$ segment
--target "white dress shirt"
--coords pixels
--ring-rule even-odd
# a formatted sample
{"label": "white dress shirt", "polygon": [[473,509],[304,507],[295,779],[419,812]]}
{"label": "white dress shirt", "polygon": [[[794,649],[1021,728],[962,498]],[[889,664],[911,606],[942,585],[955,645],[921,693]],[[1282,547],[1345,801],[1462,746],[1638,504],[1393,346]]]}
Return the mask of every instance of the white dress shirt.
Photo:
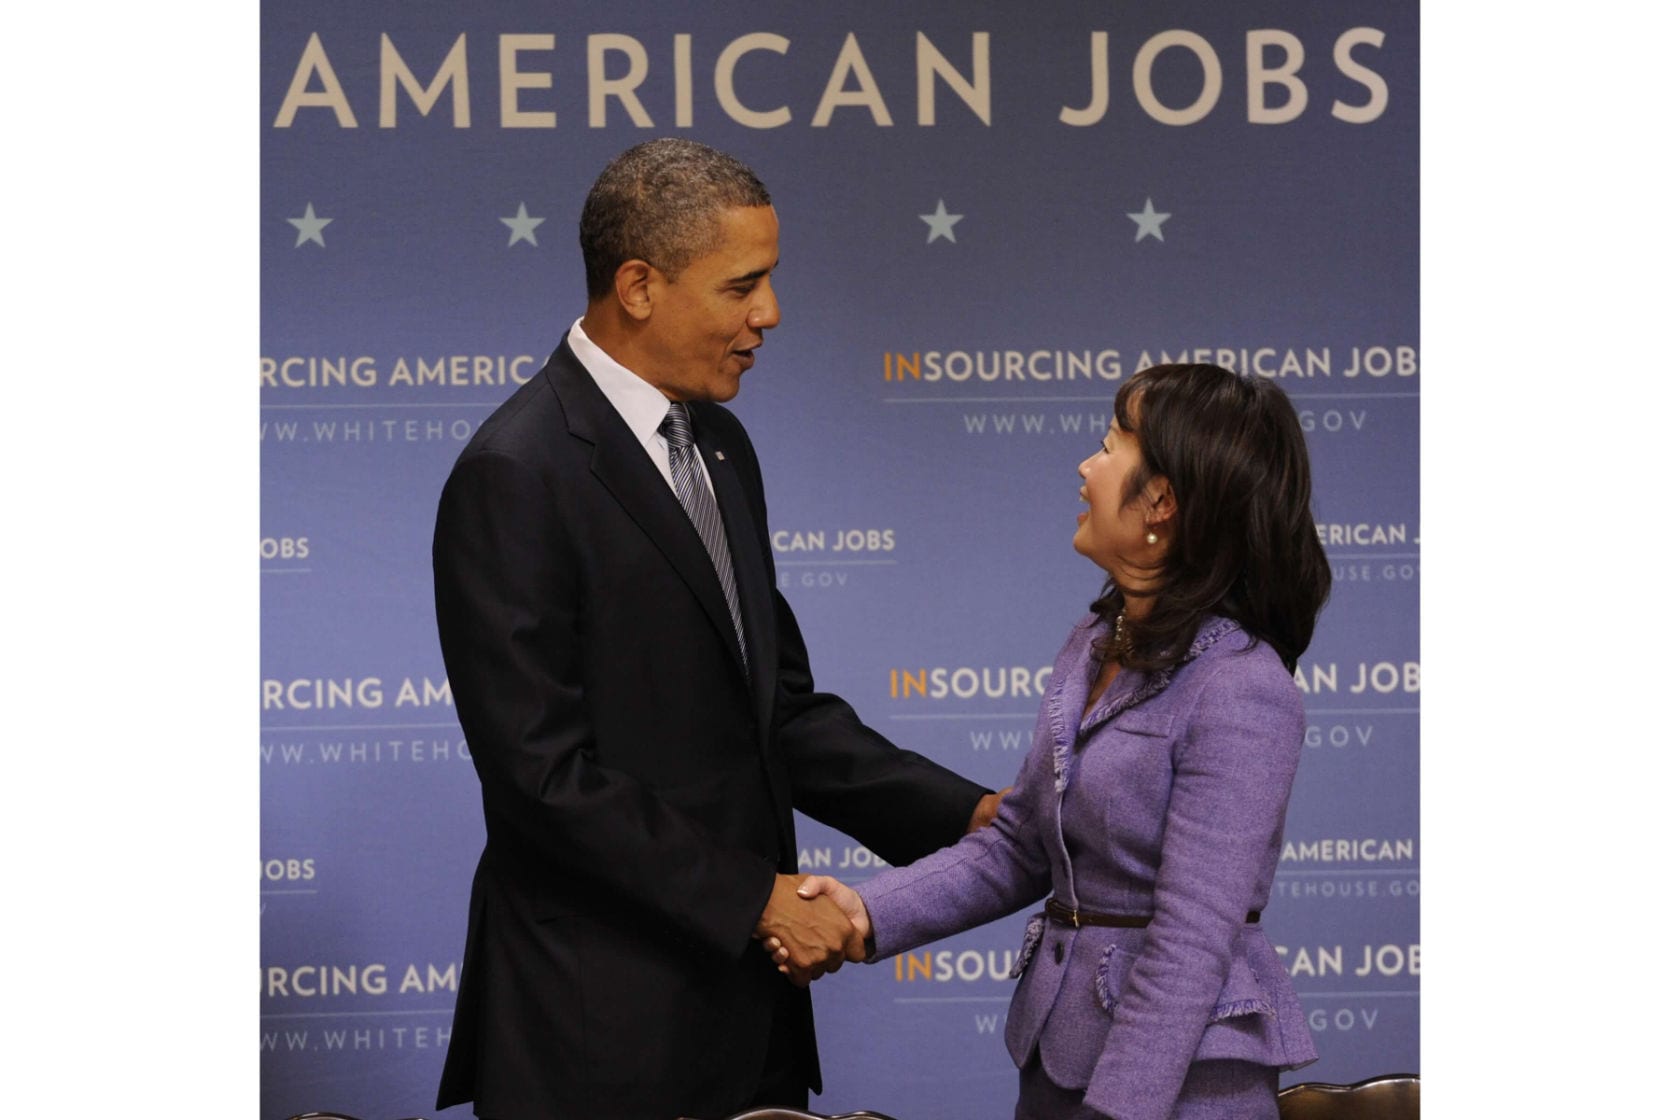
{"label": "white dress shirt", "polygon": [[[583,329],[581,316],[572,326],[567,336],[568,344],[597,385],[628,426],[674,493],[675,487],[669,463],[669,444],[658,429],[665,419],[671,402],[660,390],[615,360],[590,339]],[[708,470],[701,469],[699,473],[709,490],[713,488]]]}

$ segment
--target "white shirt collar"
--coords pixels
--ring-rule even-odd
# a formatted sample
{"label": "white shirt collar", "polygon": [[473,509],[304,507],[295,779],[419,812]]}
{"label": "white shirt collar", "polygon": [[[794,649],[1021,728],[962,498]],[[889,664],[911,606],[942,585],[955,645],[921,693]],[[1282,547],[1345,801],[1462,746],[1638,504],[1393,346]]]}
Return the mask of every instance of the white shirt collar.
{"label": "white shirt collar", "polygon": [[586,335],[580,317],[569,330],[567,340],[574,354],[644,447],[663,447],[664,441],[656,432],[665,418],[671,402],[661,391],[611,357]]}

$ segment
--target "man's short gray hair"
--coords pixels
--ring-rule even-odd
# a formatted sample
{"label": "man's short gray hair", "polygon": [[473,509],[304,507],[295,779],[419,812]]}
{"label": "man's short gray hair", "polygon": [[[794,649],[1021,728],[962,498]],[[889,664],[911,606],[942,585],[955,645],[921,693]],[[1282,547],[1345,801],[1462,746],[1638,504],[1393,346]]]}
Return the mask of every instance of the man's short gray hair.
{"label": "man's short gray hair", "polygon": [[698,142],[677,138],[662,138],[635,145],[612,160],[597,178],[586,199],[578,228],[585,268],[588,297],[592,302],[612,292],[616,270],[626,261],[640,258],[671,277],[717,246],[721,234],[716,217],[726,208],[770,206],[770,194],[751,170],[737,159]]}

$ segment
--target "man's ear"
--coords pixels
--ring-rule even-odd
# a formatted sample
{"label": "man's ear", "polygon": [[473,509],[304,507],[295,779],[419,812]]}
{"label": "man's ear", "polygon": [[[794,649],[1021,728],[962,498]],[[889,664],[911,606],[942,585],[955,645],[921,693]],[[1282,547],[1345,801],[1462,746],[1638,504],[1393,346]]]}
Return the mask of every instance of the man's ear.
{"label": "man's ear", "polygon": [[625,313],[635,320],[644,321],[652,314],[652,286],[657,283],[657,272],[647,261],[632,259],[621,264],[616,271],[614,278],[616,296]]}

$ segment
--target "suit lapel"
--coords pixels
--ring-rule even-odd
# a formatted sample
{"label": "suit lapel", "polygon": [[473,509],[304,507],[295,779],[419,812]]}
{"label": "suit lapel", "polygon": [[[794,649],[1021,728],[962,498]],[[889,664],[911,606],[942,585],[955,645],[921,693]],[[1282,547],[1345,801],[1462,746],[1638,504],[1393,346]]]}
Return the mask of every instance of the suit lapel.
{"label": "suit lapel", "polygon": [[664,555],[696,597],[729,650],[736,649],[735,631],[718,579],[706,550],[677,498],[617,412],[564,343],[546,368],[549,382],[561,402],[571,436],[592,446],[590,470],[628,515]]}
{"label": "suit lapel", "polygon": [[[759,746],[770,776],[774,771],[772,730],[778,665],[773,579],[765,561],[754,511],[728,449],[715,440],[707,427],[696,423],[696,442],[711,477],[735,567]],[[770,793],[779,810],[776,818],[784,857],[792,860],[797,849],[791,827],[793,806],[786,782],[769,781]]]}
{"label": "suit lapel", "polygon": [[705,427],[697,425],[696,442],[709,474],[723,520],[734,564],[752,687],[761,731],[769,729],[776,667],[774,610],[771,593],[771,577],[760,552],[751,507],[732,461]]}

